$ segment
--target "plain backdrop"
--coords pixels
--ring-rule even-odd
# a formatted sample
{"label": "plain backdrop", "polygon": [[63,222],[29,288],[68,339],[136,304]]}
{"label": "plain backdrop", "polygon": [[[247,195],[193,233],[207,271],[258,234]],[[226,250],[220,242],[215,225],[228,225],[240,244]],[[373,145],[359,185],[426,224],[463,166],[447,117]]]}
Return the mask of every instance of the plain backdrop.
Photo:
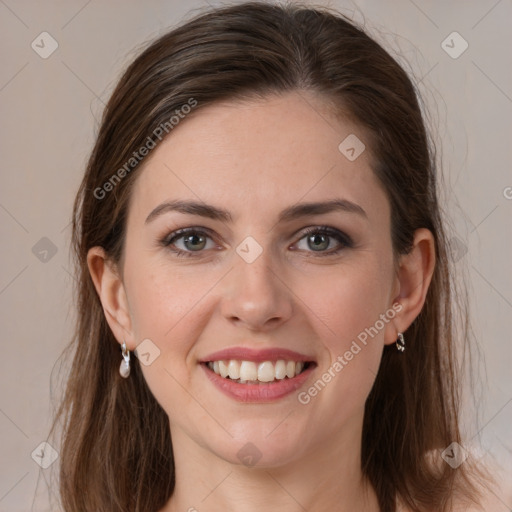
{"label": "plain backdrop", "polygon": [[[179,23],[193,9],[208,8],[207,2],[176,0],[70,1],[0,0],[0,97],[1,147],[0,230],[2,254],[0,273],[1,350],[0,365],[0,511],[49,510],[44,483],[48,473],[36,463],[41,443],[47,439],[52,409],[51,397],[60,391],[50,387],[50,377],[61,352],[70,339],[74,318],[72,295],[73,274],[69,254],[71,205],[95,136],[102,109],[121,71],[144,43]],[[443,204],[453,223],[452,241],[461,270],[466,269],[470,287],[473,325],[487,371],[479,395],[480,423],[466,427],[467,445],[480,444],[480,455],[492,454],[508,471],[512,470],[512,345],[510,335],[512,311],[511,234],[512,196],[511,152],[512,102],[512,4],[509,0],[411,1],[338,0],[323,4],[339,9],[362,25],[413,74],[426,103],[440,153],[445,181]],[[512,509],[512,495],[504,493],[498,497],[504,511]]]}

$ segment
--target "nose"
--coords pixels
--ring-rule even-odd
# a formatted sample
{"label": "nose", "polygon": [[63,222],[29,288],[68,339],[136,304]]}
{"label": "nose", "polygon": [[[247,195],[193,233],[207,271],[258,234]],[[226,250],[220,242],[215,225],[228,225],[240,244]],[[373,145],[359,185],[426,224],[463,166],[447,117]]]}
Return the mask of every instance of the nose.
{"label": "nose", "polygon": [[271,261],[271,255],[265,250],[253,263],[248,263],[241,258],[236,259],[233,270],[225,278],[222,305],[222,316],[232,323],[243,326],[252,331],[266,331],[277,327],[285,322],[293,315],[293,294],[285,283],[283,270]]}

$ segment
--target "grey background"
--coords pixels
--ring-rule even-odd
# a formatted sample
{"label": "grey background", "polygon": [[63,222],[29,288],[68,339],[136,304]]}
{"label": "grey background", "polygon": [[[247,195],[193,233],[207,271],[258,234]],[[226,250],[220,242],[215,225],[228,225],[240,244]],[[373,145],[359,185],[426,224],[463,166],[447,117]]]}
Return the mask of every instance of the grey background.
{"label": "grey background", "polygon": [[[0,371],[0,511],[48,510],[45,481],[51,469],[41,469],[30,455],[47,437],[52,411],[51,397],[60,391],[50,388],[50,378],[58,357],[69,340],[73,326],[72,281],[69,247],[71,205],[93,143],[101,111],[123,67],[136,53],[141,44],[180,22],[189,10],[208,6],[205,1],[72,1],[0,0],[0,96],[1,148],[0,229],[2,252],[0,271],[1,346]],[[370,33],[399,59],[419,82],[439,146],[445,177],[444,207],[453,220],[453,238],[461,273],[465,268],[470,285],[473,325],[487,369],[487,377],[479,394],[466,396],[469,405],[479,396],[480,423],[466,425],[468,448],[474,448],[473,456],[487,458],[491,453],[511,476],[512,468],[512,399],[510,321],[512,314],[511,232],[512,196],[511,154],[512,112],[512,4],[511,0],[431,1],[341,1],[327,3],[366,25]],[[45,60],[30,46],[45,30],[58,42],[58,49]],[[470,46],[456,59],[447,53],[441,43],[456,30]],[[511,489],[501,490],[496,511],[512,509]],[[453,52],[461,49],[461,39],[447,38]]]}

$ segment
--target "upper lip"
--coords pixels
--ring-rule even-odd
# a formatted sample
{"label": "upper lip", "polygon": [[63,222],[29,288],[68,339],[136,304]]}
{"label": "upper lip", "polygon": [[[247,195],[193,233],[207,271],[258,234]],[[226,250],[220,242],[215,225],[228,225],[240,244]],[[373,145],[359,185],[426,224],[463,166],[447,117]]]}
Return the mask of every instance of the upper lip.
{"label": "upper lip", "polygon": [[198,361],[201,363],[224,360],[241,360],[257,362],[282,360],[293,361],[314,362],[314,358],[310,356],[286,349],[280,348],[256,349],[240,347],[232,347],[212,353]]}

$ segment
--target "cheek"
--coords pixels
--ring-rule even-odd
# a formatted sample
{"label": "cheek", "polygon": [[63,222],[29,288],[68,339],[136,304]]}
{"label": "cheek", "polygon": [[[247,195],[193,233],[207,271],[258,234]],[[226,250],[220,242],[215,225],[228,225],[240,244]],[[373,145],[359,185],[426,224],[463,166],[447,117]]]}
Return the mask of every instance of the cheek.
{"label": "cheek", "polygon": [[389,293],[381,268],[377,265],[363,263],[345,268],[341,267],[314,280],[314,288],[308,285],[309,292],[304,291],[302,295],[307,297],[305,302],[317,318],[316,323],[323,323],[329,334],[325,340],[331,351],[337,354],[362,332],[376,323],[380,314],[384,313],[387,306],[386,300]]}
{"label": "cheek", "polygon": [[175,338],[174,334],[186,326],[189,330],[197,324],[194,316],[194,323],[190,321],[194,314],[195,307],[210,287],[208,276],[202,276],[207,279],[191,279],[190,275],[184,275],[159,261],[151,260],[144,261],[140,256],[134,253],[132,260],[126,264],[125,280],[130,301],[130,311],[133,322],[133,328],[137,339],[152,338],[163,344],[166,340]]}
{"label": "cheek", "polygon": [[[372,386],[379,367],[383,346],[385,327],[392,316],[386,317],[388,291],[388,284],[385,277],[389,272],[376,262],[370,264],[369,260],[365,263],[361,260],[358,264],[345,267],[341,266],[331,273],[315,280],[314,292],[308,294],[306,302],[310,311],[309,320],[315,326],[313,331],[318,334],[327,353],[317,377],[329,382],[322,394],[326,400],[344,405],[347,412],[362,406]],[[381,320],[383,314],[386,321]]]}
{"label": "cheek", "polygon": [[142,372],[146,382],[156,400],[171,417],[177,417],[179,410],[186,408],[193,410],[197,405],[191,396],[182,390],[189,388],[191,371],[196,363],[189,356],[194,345],[207,321],[206,315],[201,315],[201,300],[214,284],[214,280],[196,279],[181,275],[174,268],[171,276],[169,268],[154,262],[144,265],[134,265],[135,258],[129,271],[124,275],[129,296],[133,330],[136,344],[148,338],[152,343],[152,349],[156,355],[147,366],[140,358]]}
{"label": "cheek", "polygon": [[126,264],[125,280],[130,303],[130,309],[135,340],[137,344],[146,339],[150,339],[156,345],[159,355],[150,366],[142,367],[148,382],[167,372],[176,377],[183,386],[187,385],[191,372],[197,363],[193,349],[202,332],[207,328],[211,312],[204,306],[210,303],[211,292],[222,275],[217,272],[203,272],[199,274],[188,269],[181,270],[156,260],[142,262],[142,255],[134,254],[131,261]]}

